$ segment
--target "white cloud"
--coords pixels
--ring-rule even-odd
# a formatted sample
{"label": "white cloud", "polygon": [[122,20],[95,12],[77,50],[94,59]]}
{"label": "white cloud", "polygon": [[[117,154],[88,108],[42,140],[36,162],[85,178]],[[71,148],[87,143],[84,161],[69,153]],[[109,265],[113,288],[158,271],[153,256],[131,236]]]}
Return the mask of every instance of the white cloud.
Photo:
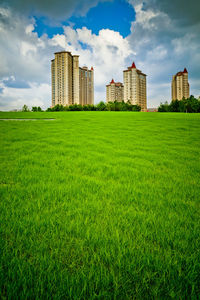
{"label": "white cloud", "polygon": [[143,5],[142,3],[135,5],[136,21],[136,23],[141,25],[144,29],[156,29],[156,25],[154,22],[150,22],[156,17],[159,16],[159,13],[152,10],[148,10],[146,11],[142,9]]}
{"label": "white cloud", "polygon": [[[105,85],[113,78],[118,81],[122,80],[123,70],[126,66],[126,61],[127,57],[131,56],[135,53],[130,47],[128,40],[122,37],[119,33],[112,30],[106,29],[101,30],[98,35],[92,34],[91,30],[85,27],[75,30],[69,27],[64,27],[64,34],[56,34],[53,38],[49,38],[45,35],[38,37],[37,33],[33,32],[34,26],[34,20],[19,17],[16,13],[14,23],[12,20],[14,16],[10,10],[1,11],[4,18],[4,23],[0,23],[1,28],[3,28],[3,35],[0,31],[0,39],[4,41],[4,47],[0,47],[0,55],[6,59],[0,62],[1,66],[0,71],[1,78],[8,77],[10,81],[12,76],[19,80],[29,83],[30,88],[13,89],[13,87],[4,87],[4,92],[0,94],[0,101],[5,108],[4,102],[7,96],[7,107],[13,107],[14,99],[16,99],[16,107],[27,99],[27,104],[29,101],[26,96],[30,95],[30,102],[41,100],[38,96],[36,98],[32,96],[35,92],[35,87],[44,84],[50,85],[50,70],[51,60],[54,56],[54,52],[64,50],[70,51],[74,54],[80,55],[80,66],[86,65],[89,67],[94,66],[95,96],[95,102],[106,100]],[[48,103],[44,100],[44,105],[49,106],[52,104],[49,96]],[[12,30],[6,25],[12,23]],[[17,96],[13,97],[13,92]]]}
{"label": "white cloud", "polygon": [[21,109],[24,104],[28,105],[30,109],[33,106],[39,106],[43,108],[44,109],[49,106],[49,104],[51,96],[51,88],[49,84],[41,83],[43,84],[29,83],[30,87],[31,88],[20,88],[22,89],[8,87],[2,82],[0,82],[0,87],[2,90],[0,97],[1,101],[0,102],[0,110],[6,111],[5,110]]}
{"label": "white cloud", "polygon": [[30,25],[27,25],[25,29],[25,33],[28,34],[32,33],[34,30],[34,25],[32,24],[28,24]]}
{"label": "white cloud", "polygon": [[[93,66],[95,71],[95,85],[96,91],[100,89],[104,90],[106,85],[111,79],[113,77],[117,80],[122,80],[123,72],[122,72],[126,65],[125,62],[128,56],[135,54],[134,52],[130,47],[128,40],[122,37],[119,33],[112,30],[106,29],[101,30],[98,35],[92,34],[91,30],[90,30],[85,27],[75,30],[69,27],[64,27],[64,35],[56,35],[52,40],[53,46],[57,45],[62,47],[64,49],[70,51],[75,54],[79,54],[80,65],[86,65],[89,67]],[[98,94],[100,93],[95,93],[96,102],[102,100],[102,93],[99,100]],[[103,98],[105,101],[105,93]]]}

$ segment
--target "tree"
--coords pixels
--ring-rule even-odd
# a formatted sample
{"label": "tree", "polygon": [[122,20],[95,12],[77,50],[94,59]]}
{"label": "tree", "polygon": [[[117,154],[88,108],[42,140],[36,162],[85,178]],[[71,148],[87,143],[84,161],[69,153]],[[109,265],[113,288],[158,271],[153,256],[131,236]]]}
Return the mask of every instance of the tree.
{"label": "tree", "polygon": [[164,103],[160,103],[160,106],[158,108],[158,112],[168,112],[169,110],[169,105],[167,101]]}
{"label": "tree", "polygon": [[179,102],[181,101],[178,100],[172,100],[169,106],[169,111],[172,112],[180,112],[179,106]]}
{"label": "tree", "polygon": [[141,107],[138,105],[132,105],[132,111],[141,111]]}
{"label": "tree", "polygon": [[56,105],[53,107],[52,107],[51,111],[63,111],[64,110],[64,106],[62,105],[56,104],[58,105]]}
{"label": "tree", "polygon": [[82,111],[83,110],[82,105],[78,104],[73,104],[75,105],[69,105],[69,110],[72,111]]}
{"label": "tree", "polygon": [[29,110],[28,106],[24,104],[24,106],[22,108],[22,112],[29,112]]}
{"label": "tree", "polygon": [[42,110],[40,106],[38,106],[37,109],[38,112],[42,112]]}
{"label": "tree", "polygon": [[192,94],[188,100],[187,98],[186,111],[191,113],[194,112],[192,113],[197,113],[199,111],[200,107],[200,103]]}
{"label": "tree", "polygon": [[37,106],[33,107],[32,108],[32,112],[42,112],[42,110],[40,106],[36,107]]}
{"label": "tree", "polygon": [[105,111],[106,109],[106,105],[102,100],[99,104],[98,103],[96,107],[98,111]]}

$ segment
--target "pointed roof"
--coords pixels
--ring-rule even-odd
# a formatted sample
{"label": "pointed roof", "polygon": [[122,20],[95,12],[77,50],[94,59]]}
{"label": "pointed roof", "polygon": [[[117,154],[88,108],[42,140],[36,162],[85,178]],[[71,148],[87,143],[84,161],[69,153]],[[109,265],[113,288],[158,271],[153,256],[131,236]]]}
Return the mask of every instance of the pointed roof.
{"label": "pointed roof", "polygon": [[93,71],[94,70],[92,65],[91,70]]}
{"label": "pointed roof", "polygon": [[183,73],[188,73],[187,69],[185,67]]}
{"label": "pointed roof", "polygon": [[111,80],[110,84],[115,83],[113,78],[112,81]]}
{"label": "pointed roof", "polygon": [[131,68],[136,68],[135,63],[133,61]]}

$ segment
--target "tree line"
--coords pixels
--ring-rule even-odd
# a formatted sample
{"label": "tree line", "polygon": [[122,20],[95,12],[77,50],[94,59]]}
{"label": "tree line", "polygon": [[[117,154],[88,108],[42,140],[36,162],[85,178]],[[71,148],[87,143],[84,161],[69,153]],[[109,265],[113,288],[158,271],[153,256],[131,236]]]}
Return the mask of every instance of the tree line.
{"label": "tree line", "polygon": [[[106,103],[102,101],[96,105],[90,104],[87,105],[75,104],[67,106],[60,105],[58,104],[53,107],[51,107],[47,108],[46,112],[66,111],[141,111],[141,107],[138,105],[132,105],[129,101],[125,103],[124,101],[120,102],[114,101],[116,102],[110,102]],[[40,112],[44,111],[40,108],[42,107],[38,107],[34,106],[36,107],[32,107],[31,111],[34,112]],[[26,112],[30,111],[27,105],[25,105],[22,108],[22,112]]]}
{"label": "tree line", "polygon": [[160,106],[158,108],[158,112],[177,112],[196,113],[200,113],[200,99],[195,98],[192,94],[188,99],[183,98],[182,100],[172,100],[170,104],[167,103],[169,102],[161,103]]}
{"label": "tree line", "polygon": [[[129,101],[127,102],[121,101],[123,102],[119,102],[115,101],[106,103],[102,101],[96,105],[91,104],[85,105],[75,104],[67,106],[60,105],[58,104],[53,107],[51,107],[47,108],[46,112],[65,111],[141,111],[141,107],[138,105],[132,105]],[[163,103],[162,102],[158,108],[158,112],[179,112],[196,113],[200,113],[200,98],[198,99],[192,95],[187,99],[183,98],[182,100],[172,100],[170,104],[168,104],[168,102]],[[40,108],[42,107],[38,107],[34,106],[36,107],[32,107],[32,111],[35,112],[40,112],[44,111]],[[22,109],[23,113],[24,112],[30,111],[27,105],[24,105]]]}
{"label": "tree line", "polygon": [[125,103],[124,101],[122,102],[116,102],[118,101],[105,103],[102,101],[96,105],[90,104],[87,105],[75,104],[67,106],[60,105],[58,104],[53,107],[47,109],[47,111],[140,111],[141,109],[141,107],[137,105],[133,105],[129,102]]}

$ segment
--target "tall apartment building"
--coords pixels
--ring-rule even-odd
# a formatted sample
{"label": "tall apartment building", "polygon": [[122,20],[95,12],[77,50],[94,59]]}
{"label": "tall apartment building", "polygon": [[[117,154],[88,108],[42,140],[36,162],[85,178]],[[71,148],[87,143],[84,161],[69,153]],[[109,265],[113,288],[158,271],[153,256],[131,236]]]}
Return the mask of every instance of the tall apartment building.
{"label": "tall apartment building", "polygon": [[94,104],[94,73],[93,66],[90,71],[88,68],[84,66],[83,68],[79,68],[79,87],[80,85],[79,92],[79,103],[82,105],[90,104]]}
{"label": "tall apartment building", "polygon": [[123,71],[124,83],[124,100],[125,102],[130,101],[132,105],[136,105],[136,104],[140,106],[142,111],[146,111],[147,107],[146,83],[146,75],[136,68],[134,61],[132,65],[132,66],[127,68],[129,69]]}
{"label": "tall apartment building", "polygon": [[[71,52],[65,51],[60,52],[56,52],[55,57],[51,62],[52,89],[52,106],[59,104],[64,106],[74,104],[94,104],[94,72],[93,68],[92,68],[83,74],[82,70],[79,66],[79,55],[72,55]],[[83,92],[83,89],[87,90],[87,92]],[[86,79],[89,78],[89,80]]]}
{"label": "tall apartment building", "polygon": [[179,72],[175,75],[173,75],[171,85],[172,100],[182,100],[184,96],[185,99],[189,98],[189,90],[188,73],[186,67],[183,72],[181,71]]}
{"label": "tall apartment building", "polygon": [[111,82],[109,83],[111,84],[106,85],[106,99],[107,103],[116,101],[118,102],[122,102],[124,98],[124,87],[122,83],[120,82],[114,82],[113,78]]}

